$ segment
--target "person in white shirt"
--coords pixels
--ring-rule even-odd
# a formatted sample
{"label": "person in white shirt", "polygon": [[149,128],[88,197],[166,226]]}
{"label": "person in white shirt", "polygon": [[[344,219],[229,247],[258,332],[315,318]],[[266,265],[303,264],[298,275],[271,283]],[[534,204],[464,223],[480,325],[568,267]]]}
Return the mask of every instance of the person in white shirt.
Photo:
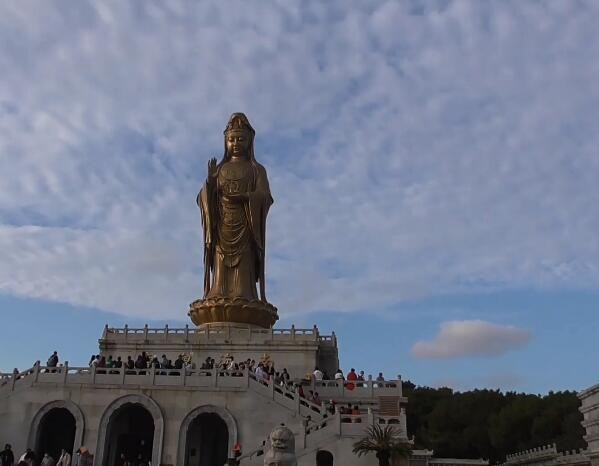
{"label": "person in white shirt", "polygon": [[61,455],[58,461],[57,466],[71,466],[71,455],[64,449],[62,449],[61,454]]}
{"label": "person in white shirt", "polygon": [[313,376],[316,381],[322,381],[323,379],[323,375],[322,371],[320,371],[318,367],[315,367],[315,369],[313,373]]}
{"label": "person in white shirt", "polygon": [[337,380],[344,380],[343,371],[342,373],[341,369],[338,369],[334,376],[334,379]]}

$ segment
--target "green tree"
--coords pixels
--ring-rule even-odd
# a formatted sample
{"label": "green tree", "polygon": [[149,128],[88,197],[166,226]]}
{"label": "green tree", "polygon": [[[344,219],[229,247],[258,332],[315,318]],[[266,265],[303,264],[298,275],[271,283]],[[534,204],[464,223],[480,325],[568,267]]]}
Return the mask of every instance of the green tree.
{"label": "green tree", "polygon": [[395,456],[407,457],[410,453],[410,448],[408,444],[400,438],[397,430],[392,426],[388,425],[384,427],[375,423],[367,428],[366,437],[353,444],[353,453],[360,457],[366,454],[375,453],[380,466],[390,466],[390,459]]}
{"label": "green tree", "polygon": [[409,381],[403,383],[404,394],[409,400],[407,412],[408,435],[414,438],[414,447],[434,450],[437,457],[484,458],[494,461],[504,461],[506,454],[553,443],[557,444],[558,450],[584,448],[586,444],[583,438],[584,430],[581,425],[582,415],[578,410],[580,403],[575,392],[550,392],[545,396],[511,392],[503,393],[498,390],[479,390],[456,392],[448,388],[419,387]]}

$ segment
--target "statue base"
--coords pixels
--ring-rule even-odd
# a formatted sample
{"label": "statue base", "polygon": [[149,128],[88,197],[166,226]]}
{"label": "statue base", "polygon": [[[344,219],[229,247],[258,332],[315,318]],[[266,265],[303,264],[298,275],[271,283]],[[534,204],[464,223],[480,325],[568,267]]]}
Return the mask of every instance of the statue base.
{"label": "statue base", "polygon": [[188,314],[194,324],[200,326],[205,324],[230,323],[235,323],[253,325],[264,328],[272,328],[278,319],[277,308],[271,304],[260,300],[248,300],[244,298],[209,298],[205,299],[199,299],[191,303]]}

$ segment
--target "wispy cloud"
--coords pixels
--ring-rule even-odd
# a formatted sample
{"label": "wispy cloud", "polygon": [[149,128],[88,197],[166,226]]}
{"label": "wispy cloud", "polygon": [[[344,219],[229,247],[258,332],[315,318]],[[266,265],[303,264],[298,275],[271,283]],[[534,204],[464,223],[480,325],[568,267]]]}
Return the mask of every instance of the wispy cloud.
{"label": "wispy cloud", "polygon": [[202,293],[200,219],[194,201],[209,158],[222,153],[222,130],[231,111],[246,111],[257,131],[257,157],[268,169],[275,202],[269,221],[267,274],[271,299],[284,315],[319,310],[351,311],[389,307],[406,300],[441,293],[515,287],[599,287],[598,197],[599,141],[595,115],[599,102],[597,25],[599,6],[592,2],[450,2],[434,8],[427,2],[357,2],[353,9],[340,1],[269,5],[213,2],[109,3],[79,2],[67,11],[50,2],[0,3],[0,290],[5,293],[49,299],[149,317],[182,317],[189,302]]}
{"label": "wispy cloud", "polygon": [[442,323],[438,334],[433,341],[422,341],[415,343],[412,349],[412,353],[416,358],[439,359],[444,359],[482,356],[487,357],[500,356],[509,351],[527,346],[531,338],[531,333],[527,330],[507,325],[501,325],[479,320],[466,320],[464,321],[452,321]]}

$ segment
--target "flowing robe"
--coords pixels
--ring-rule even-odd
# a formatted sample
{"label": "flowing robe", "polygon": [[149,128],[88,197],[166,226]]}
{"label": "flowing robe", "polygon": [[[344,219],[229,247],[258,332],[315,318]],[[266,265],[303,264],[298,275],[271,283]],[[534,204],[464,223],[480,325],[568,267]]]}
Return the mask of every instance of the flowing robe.
{"label": "flowing robe", "polygon": [[[260,282],[260,299],[266,302],[264,279],[265,235],[266,219],[272,200],[265,168],[252,159],[230,160],[222,161],[218,166],[216,178],[212,180],[207,180],[200,192],[197,201],[202,213],[202,220],[205,241],[204,248],[204,298],[244,298],[250,301],[257,300],[256,283]],[[248,199],[239,202],[228,200],[224,194],[247,193]]]}

